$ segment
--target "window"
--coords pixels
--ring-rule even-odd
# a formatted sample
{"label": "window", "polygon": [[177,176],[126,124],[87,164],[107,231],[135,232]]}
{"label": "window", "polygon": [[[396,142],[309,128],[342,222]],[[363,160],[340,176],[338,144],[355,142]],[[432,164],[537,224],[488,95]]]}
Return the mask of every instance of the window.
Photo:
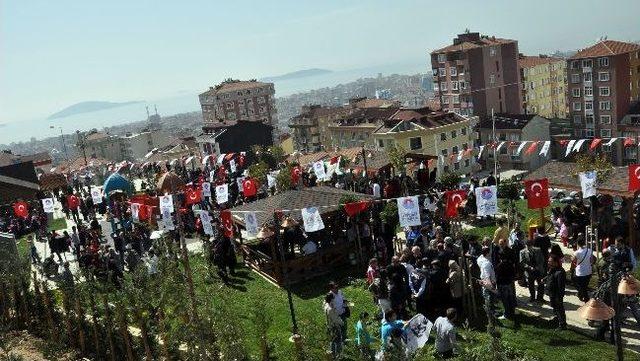
{"label": "window", "polygon": [[593,101],[585,101],[585,110],[593,110]]}
{"label": "window", "polygon": [[490,56],[495,56],[496,54],[496,48],[497,47],[493,46],[491,47],[490,48]]}
{"label": "window", "polygon": [[574,123],[579,124],[582,122],[582,118],[581,115],[577,114],[575,115],[573,115],[573,117]]}
{"label": "window", "polygon": [[457,137],[457,133],[456,130],[452,130],[454,131],[451,131],[451,138],[454,139]]}
{"label": "window", "polygon": [[501,141],[506,141],[507,137],[505,133],[499,133],[498,136],[498,140]]}
{"label": "window", "polygon": [[457,146],[453,146],[452,149],[452,154],[458,154],[459,151]]}
{"label": "window", "polygon": [[599,104],[599,109],[602,110],[611,110],[611,102],[609,101],[600,101]]}
{"label": "window", "polygon": [[383,139],[378,139],[378,145],[381,149],[382,148],[384,147],[384,143]]}
{"label": "window", "polygon": [[467,129],[465,128],[461,128],[461,134],[462,136],[466,136],[467,134]]}
{"label": "window", "polygon": [[591,82],[592,80],[592,73],[584,73],[584,82]]}
{"label": "window", "polygon": [[464,81],[459,81],[459,85],[460,89],[464,90],[465,88],[466,90],[466,82]]}
{"label": "window", "polygon": [[434,91],[437,92],[439,91],[439,85],[438,83],[434,83],[433,88]]}
{"label": "window", "polygon": [[610,79],[609,72],[599,72],[598,75],[598,80],[602,82],[608,82]]}
{"label": "window", "polygon": [[530,84],[530,89],[534,89],[535,87],[535,82],[531,81]]}
{"label": "window", "polygon": [[580,83],[580,74],[572,74],[571,77],[571,83]]}
{"label": "window", "polygon": [[610,138],[611,136],[611,129],[601,129],[600,132],[600,136],[603,138]]}
{"label": "window", "polygon": [[452,103],[455,104],[459,104],[460,102],[459,96],[458,95],[454,95],[453,97],[452,95]]}
{"label": "window", "polygon": [[447,91],[448,89],[447,83],[446,82],[442,82],[441,84],[440,82],[440,87],[441,91]]}
{"label": "window", "polygon": [[440,136],[440,140],[442,141],[446,141],[447,137],[446,139],[446,133],[441,133]]}
{"label": "window", "polygon": [[469,167],[470,163],[470,160],[469,159],[465,159],[464,164],[465,167]]}
{"label": "window", "polygon": [[585,118],[585,125],[588,126],[593,127],[594,125],[594,116],[592,115],[586,115]]}
{"label": "window", "polygon": [[410,138],[410,149],[413,150],[417,150],[422,148],[422,146],[421,137],[412,137],[414,138]]}
{"label": "window", "polygon": [[602,96],[610,96],[610,87],[599,87],[599,95]]}
{"label": "window", "polygon": [[442,149],[441,152],[442,155],[446,157],[448,154],[448,150],[446,149]]}
{"label": "window", "polygon": [[600,123],[603,124],[611,124],[611,116],[609,115],[601,115],[600,118]]}
{"label": "window", "polygon": [[444,68],[439,68],[438,75],[440,77],[445,77],[446,75],[446,69]]}
{"label": "window", "polygon": [[584,89],[584,95],[585,97],[589,97],[593,96],[593,87],[589,86],[585,86]]}
{"label": "window", "polygon": [[489,83],[491,84],[495,84],[495,75],[491,74],[489,78]]}
{"label": "window", "polygon": [[449,97],[447,96],[443,96],[442,99],[442,104],[448,105],[449,103]]}
{"label": "window", "polygon": [[234,105],[233,102],[227,102],[226,104],[226,108],[227,110],[232,109],[233,109]]}
{"label": "window", "polygon": [[584,68],[588,68],[592,67],[592,60],[590,59],[584,59],[586,60],[582,60],[582,67]]}
{"label": "window", "polygon": [[598,63],[600,67],[608,67],[609,65],[609,58],[607,57],[603,57],[598,59]]}
{"label": "window", "polygon": [[457,71],[456,67],[450,67],[450,74],[451,76],[455,76],[457,75]]}
{"label": "window", "polygon": [[573,62],[572,60],[571,67],[573,69],[579,69],[580,65],[579,67],[579,61],[575,60]]}
{"label": "window", "polygon": [[438,61],[439,63],[443,63],[446,62],[446,54],[438,54]]}
{"label": "window", "polygon": [[434,77],[438,76],[438,70],[439,69],[435,68],[433,70],[432,68],[432,73]]}
{"label": "window", "polygon": [[572,96],[575,98],[579,98],[580,96],[580,88],[573,88],[572,91]]}
{"label": "window", "polygon": [[573,102],[573,107],[571,108],[575,111],[580,111],[581,109],[581,103],[579,102]]}
{"label": "window", "polygon": [[452,90],[456,90],[456,92],[459,88],[458,89],[459,84],[458,81],[452,81],[451,84],[452,86]]}
{"label": "window", "polygon": [[594,130],[592,129],[585,129],[584,132],[584,137],[587,138],[593,138],[594,136]]}

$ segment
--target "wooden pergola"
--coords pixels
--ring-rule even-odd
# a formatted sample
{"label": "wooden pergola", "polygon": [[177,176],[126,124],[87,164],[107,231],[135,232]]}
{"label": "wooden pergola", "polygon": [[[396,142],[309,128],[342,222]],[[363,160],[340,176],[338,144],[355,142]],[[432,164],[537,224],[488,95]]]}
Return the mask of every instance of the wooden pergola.
{"label": "wooden pergola", "polygon": [[[634,211],[633,207],[637,192],[628,190],[628,167],[612,167],[604,179],[598,179],[597,184],[597,193],[614,197],[618,197],[627,200],[627,212],[629,219],[626,220],[628,224],[629,244],[633,249],[639,249],[636,234],[635,222],[633,218]],[[551,187],[559,188],[576,191],[581,191],[581,185],[578,175],[579,171],[576,163],[566,162],[551,161],[526,176],[523,180],[531,180],[547,178]]]}

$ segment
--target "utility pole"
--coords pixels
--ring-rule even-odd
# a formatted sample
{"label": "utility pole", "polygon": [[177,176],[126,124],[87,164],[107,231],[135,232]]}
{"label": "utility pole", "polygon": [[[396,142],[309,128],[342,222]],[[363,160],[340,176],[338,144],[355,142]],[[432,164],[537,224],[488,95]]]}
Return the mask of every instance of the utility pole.
{"label": "utility pole", "polygon": [[494,144],[493,148],[494,158],[494,177],[497,177],[497,147],[496,130],[495,125],[496,127],[494,114],[494,110],[492,107],[491,111],[492,125],[492,136]]}
{"label": "utility pole", "polygon": [[86,153],[86,144],[85,140],[86,140],[85,136],[78,130],[76,130],[77,138],[77,147],[81,148],[83,154],[85,166],[87,166],[88,165]]}

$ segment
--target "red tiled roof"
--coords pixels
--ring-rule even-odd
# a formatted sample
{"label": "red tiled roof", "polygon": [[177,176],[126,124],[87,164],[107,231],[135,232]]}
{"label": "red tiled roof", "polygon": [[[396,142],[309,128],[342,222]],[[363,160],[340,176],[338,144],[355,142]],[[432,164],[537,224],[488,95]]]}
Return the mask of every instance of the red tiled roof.
{"label": "red tiled roof", "polygon": [[544,56],[521,56],[518,60],[518,64],[520,68],[528,68],[533,67],[544,64],[548,64],[558,62],[563,62],[564,59],[552,57]]}
{"label": "red tiled roof", "polygon": [[618,41],[612,40],[605,40],[599,42],[592,46],[581,50],[571,57],[570,59],[577,59],[594,57],[616,55],[623,54],[631,52],[640,50],[640,45],[638,44]]}
{"label": "red tiled roof", "polygon": [[384,99],[367,99],[369,98],[358,101],[353,105],[357,108],[382,108],[395,106],[399,106],[401,104],[397,101]]}

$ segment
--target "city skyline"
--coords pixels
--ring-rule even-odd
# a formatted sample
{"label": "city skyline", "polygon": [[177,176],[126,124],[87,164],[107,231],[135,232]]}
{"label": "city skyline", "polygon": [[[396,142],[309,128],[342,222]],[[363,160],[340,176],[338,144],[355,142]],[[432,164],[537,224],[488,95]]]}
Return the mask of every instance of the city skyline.
{"label": "city skyline", "polygon": [[445,6],[407,0],[394,2],[391,8],[381,1],[342,3],[335,1],[305,4],[289,1],[272,4],[251,1],[242,3],[215,3],[192,1],[186,4],[158,4],[147,2],[76,3],[72,2],[2,3],[0,9],[0,124],[45,116],[74,103],[89,100],[120,101],[150,99],[202,91],[225,78],[256,78],[316,67],[339,70],[384,64],[423,61],[425,72],[429,70],[429,52],[448,43],[467,28],[485,34],[518,40],[520,51],[526,54],[548,53],[557,50],[574,50],[592,45],[600,37],[625,41],[640,41],[640,30],[632,15],[640,11],[640,4],[633,1],[617,1],[617,9],[624,8],[629,11],[610,11],[611,5],[599,3],[584,8],[575,1],[547,3],[555,10],[551,11],[542,2],[535,7],[503,1],[479,4],[469,1],[460,1],[454,18]]}

